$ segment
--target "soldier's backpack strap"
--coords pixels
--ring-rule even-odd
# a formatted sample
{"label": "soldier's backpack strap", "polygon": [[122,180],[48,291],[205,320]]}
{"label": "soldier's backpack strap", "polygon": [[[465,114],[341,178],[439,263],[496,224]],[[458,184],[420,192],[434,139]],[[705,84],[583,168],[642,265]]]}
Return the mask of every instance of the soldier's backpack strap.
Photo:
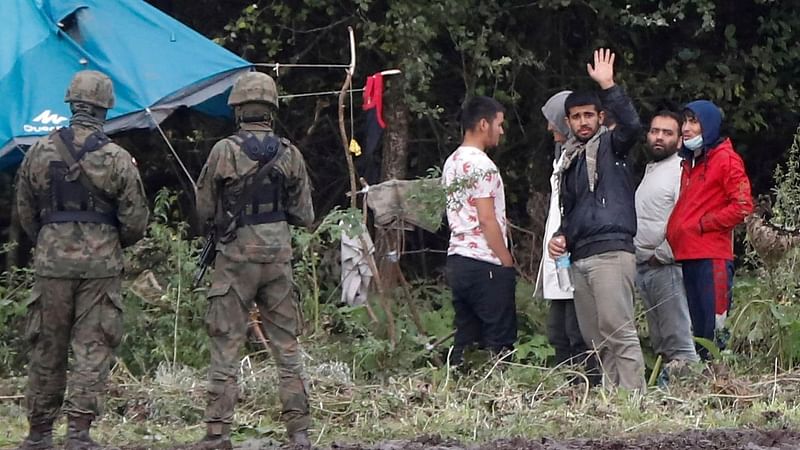
{"label": "soldier's backpack strap", "polygon": [[244,143],[244,139],[240,136],[241,130],[239,133],[229,136],[228,139],[232,140],[237,146],[242,147]]}
{"label": "soldier's backpack strap", "polygon": [[[101,133],[95,133],[89,136],[77,156],[74,146],[72,129],[64,128],[52,133],[52,140],[59,155],[69,168],[69,177],[77,176],[77,180],[91,195],[97,201],[102,203],[110,209],[114,208],[113,203],[88,177],[79,161],[83,158],[85,154],[98,149],[110,142],[109,138]],[[119,226],[116,218],[94,211],[51,211],[44,222],[48,223],[69,222],[88,222],[105,223],[115,226]],[[73,177],[70,181],[75,181]]]}
{"label": "soldier's backpack strap", "polygon": [[[242,192],[238,197],[236,203],[230,212],[230,221],[222,227],[223,233],[220,237],[220,241],[224,243],[232,241],[236,236],[236,229],[243,225],[247,225],[249,223],[243,223],[242,218],[242,213],[248,201],[252,196],[256,187],[260,183],[252,182],[245,182],[244,188]],[[267,176],[269,172],[281,158],[285,150],[285,146],[280,146],[274,156],[269,161],[259,164],[259,167],[254,174],[249,176],[248,179],[257,180]]]}
{"label": "soldier's backpack strap", "polygon": [[[101,201],[109,202],[104,193],[100,191],[88,177],[79,161],[87,153],[101,147],[97,145],[99,141],[95,141],[95,148],[90,148],[85,144],[80,153],[76,156],[72,139],[65,139],[64,133],[70,135],[68,127],[57,131],[53,135],[53,140],[55,147],[63,161],[69,166],[70,172],[78,174],[78,181],[95,197]],[[93,134],[86,142],[88,145]]]}
{"label": "soldier's backpack strap", "polygon": [[[284,147],[281,146],[273,157],[268,161],[260,165],[258,170],[252,175],[250,177],[255,180],[265,177],[278,161],[284,153]],[[252,196],[254,190],[258,183],[252,182],[250,183],[245,183],[245,187],[242,193],[238,198],[233,212],[235,216],[240,215],[244,208],[247,202]]]}
{"label": "soldier's backpack strap", "polygon": [[265,163],[273,158],[277,153],[279,147],[289,141],[272,134],[267,134],[262,139],[258,139],[254,134],[246,130],[241,130],[231,138],[238,144],[240,148],[251,160]]}

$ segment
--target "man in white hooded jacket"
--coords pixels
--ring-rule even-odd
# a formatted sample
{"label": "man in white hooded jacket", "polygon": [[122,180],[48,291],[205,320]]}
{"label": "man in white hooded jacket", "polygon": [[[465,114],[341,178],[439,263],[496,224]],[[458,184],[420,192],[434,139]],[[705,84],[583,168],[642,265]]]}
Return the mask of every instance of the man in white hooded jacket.
{"label": "man in white hooded jacket", "polygon": [[587,356],[587,349],[580,331],[574,305],[572,290],[564,290],[559,287],[556,272],[555,261],[548,255],[547,246],[548,239],[559,229],[561,222],[561,214],[559,206],[559,187],[555,173],[561,162],[561,147],[567,140],[571,132],[565,120],[564,104],[567,97],[573,91],[566,90],[557,93],[550,97],[541,110],[548,123],[547,130],[553,134],[554,146],[553,173],[550,179],[551,191],[549,206],[542,247],[542,252],[537,279],[536,290],[534,296],[543,298],[550,301],[547,328],[548,341],[555,350],[554,364],[558,365],[563,363],[572,364],[582,362]]}

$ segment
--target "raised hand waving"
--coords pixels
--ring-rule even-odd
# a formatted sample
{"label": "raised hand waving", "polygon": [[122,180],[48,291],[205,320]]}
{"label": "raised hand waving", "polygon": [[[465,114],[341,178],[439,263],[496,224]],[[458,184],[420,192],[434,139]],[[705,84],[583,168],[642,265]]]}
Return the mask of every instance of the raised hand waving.
{"label": "raised hand waving", "polygon": [[615,85],[613,77],[615,54],[609,49],[600,48],[594,52],[594,65],[590,64],[587,64],[587,71],[590,77],[597,82],[602,89],[607,89]]}

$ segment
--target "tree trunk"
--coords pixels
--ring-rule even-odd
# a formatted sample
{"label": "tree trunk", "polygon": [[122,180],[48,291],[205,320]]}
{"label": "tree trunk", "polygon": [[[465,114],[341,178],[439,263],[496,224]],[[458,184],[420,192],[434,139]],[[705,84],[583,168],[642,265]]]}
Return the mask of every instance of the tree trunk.
{"label": "tree trunk", "polygon": [[[402,80],[397,80],[398,82],[386,90],[384,98],[384,116],[387,126],[384,134],[382,168],[382,180],[397,179],[406,179],[408,170],[409,110],[404,101],[404,86]],[[384,294],[388,300],[394,297],[393,292],[405,297],[407,305],[420,334],[427,334],[422,328],[410,291],[408,283],[402,273],[399,261],[404,250],[403,245],[405,230],[405,224],[395,222],[387,228],[376,228],[376,254],[380,276]],[[403,287],[399,291],[395,290],[399,287]]]}
{"label": "tree trunk", "polygon": [[[382,165],[382,180],[403,179],[407,177],[408,155],[409,112],[404,100],[404,86],[402,80],[392,80],[398,83],[392,83],[385,93],[384,100],[384,115],[387,126],[384,135]],[[402,250],[401,245],[402,231],[398,232],[395,227],[404,226],[399,223],[395,223],[388,228],[376,228],[376,255],[384,286],[384,290],[387,294],[399,285],[399,260]],[[394,255],[390,259],[387,255]]]}
{"label": "tree trunk", "polygon": [[384,134],[382,168],[383,180],[388,180],[394,178],[403,179],[407,176],[408,156],[409,112],[408,108],[404,101],[404,86],[402,80],[392,80],[398,83],[390,83],[391,87],[386,90],[384,98],[384,116],[387,126]]}

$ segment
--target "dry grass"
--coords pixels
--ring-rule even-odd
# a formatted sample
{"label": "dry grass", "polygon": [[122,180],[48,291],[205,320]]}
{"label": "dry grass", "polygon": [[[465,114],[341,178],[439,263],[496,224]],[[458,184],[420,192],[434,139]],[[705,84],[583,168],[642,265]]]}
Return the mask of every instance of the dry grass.
{"label": "dry grass", "polygon": [[[351,367],[346,363],[324,360],[320,354],[307,360],[307,372],[312,383],[313,437],[321,445],[337,442],[370,442],[428,434],[436,434],[465,441],[480,441],[515,436],[534,438],[545,436],[554,438],[614,436],[693,429],[756,426],[760,427],[795,426],[800,422],[800,407],[796,401],[800,390],[800,373],[774,373],[769,376],[741,376],[722,367],[696,368],[683,379],[674,381],[668,390],[652,389],[644,395],[571,385],[567,380],[573,373],[506,362],[487,363],[465,376],[443,368],[428,368],[388,376],[382,380],[353,380]],[[151,379],[137,379],[120,366],[115,367],[109,391],[106,416],[97,426],[96,437],[105,442],[163,447],[176,442],[189,442],[202,436],[202,411],[204,404],[204,372],[163,365]],[[283,438],[283,430],[278,418],[277,379],[272,363],[258,354],[241,360],[243,397],[236,411],[237,438],[262,437]],[[0,446],[12,445],[22,438],[25,430],[24,413],[17,398],[0,401]],[[21,391],[21,380],[6,380],[3,391]]]}

